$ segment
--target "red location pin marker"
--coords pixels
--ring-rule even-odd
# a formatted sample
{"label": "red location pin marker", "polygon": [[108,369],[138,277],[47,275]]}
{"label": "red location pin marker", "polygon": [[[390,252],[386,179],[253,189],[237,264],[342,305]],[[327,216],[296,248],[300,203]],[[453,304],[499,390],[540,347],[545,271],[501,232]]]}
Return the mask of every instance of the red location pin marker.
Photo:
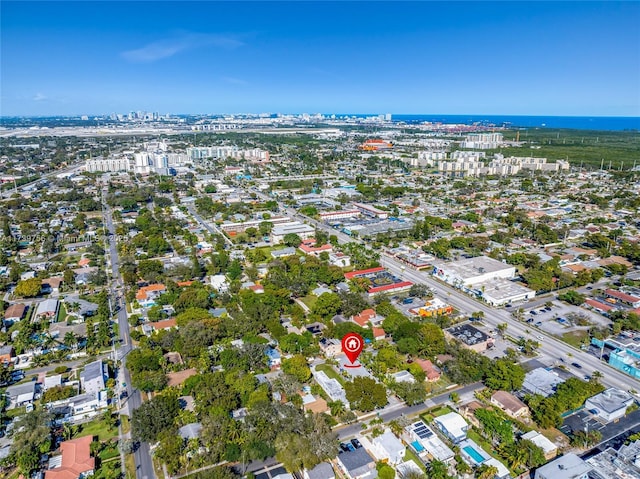
{"label": "red location pin marker", "polygon": [[343,351],[351,363],[354,364],[357,359],[362,351],[364,346],[364,342],[363,337],[358,334],[353,332],[345,335],[342,339],[341,345]]}

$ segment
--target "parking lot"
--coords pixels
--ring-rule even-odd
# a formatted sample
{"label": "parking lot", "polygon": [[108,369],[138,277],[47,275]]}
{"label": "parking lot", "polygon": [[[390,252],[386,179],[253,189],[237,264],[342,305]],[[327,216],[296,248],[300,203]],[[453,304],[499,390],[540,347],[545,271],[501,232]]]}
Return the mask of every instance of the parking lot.
{"label": "parking lot", "polygon": [[[579,307],[563,303],[555,300],[551,308],[545,307],[544,305],[525,311],[525,321],[533,327],[539,328],[547,333],[559,336],[571,331],[588,330],[592,325],[601,326],[608,326],[610,321],[606,318],[598,314]],[[576,324],[581,317],[586,322],[582,325]]]}
{"label": "parking lot", "polygon": [[640,426],[640,410],[634,411],[617,421],[608,424],[604,424],[598,421],[587,410],[582,410],[564,419],[563,424],[559,429],[565,434],[568,435],[578,431],[598,431],[602,434],[602,438],[601,442],[607,442],[628,431],[634,430]]}

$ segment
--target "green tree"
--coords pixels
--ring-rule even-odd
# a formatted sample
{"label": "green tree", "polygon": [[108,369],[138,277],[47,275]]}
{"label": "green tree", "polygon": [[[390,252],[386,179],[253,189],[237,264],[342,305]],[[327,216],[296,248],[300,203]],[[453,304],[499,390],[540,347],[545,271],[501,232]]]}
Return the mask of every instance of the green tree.
{"label": "green tree", "polygon": [[339,295],[335,293],[327,293],[325,292],[318,297],[312,309],[312,313],[317,315],[323,318],[329,319],[336,315],[342,304],[341,299]]}
{"label": "green tree", "polygon": [[368,412],[378,408],[384,407],[387,403],[386,389],[383,385],[378,383],[373,379],[366,377],[356,377],[353,381],[345,384],[346,396],[351,405],[351,408],[363,412]]}
{"label": "green tree", "polygon": [[311,371],[307,364],[306,358],[302,355],[298,354],[299,355],[295,355],[289,359],[282,360],[282,370],[287,374],[289,374],[296,378],[299,382],[304,383],[308,381],[311,377]]}
{"label": "green tree", "polygon": [[292,233],[289,233],[283,236],[283,243],[288,246],[291,247],[296,247],[296,248],[300,245],[302,241],[300,237],[296,234]]}
{"label": "green tree", "polygon": [[485,384],[490,388],[496,390],[514,391],[520,389],[524,380],[525,372],[521,365],[504,358],[499,358],[491,363],[491,365],[486,374]]}
{"label": "green tree", "polygon": [[173,427],[174,421],[180,411],[180,406],[176,394],[159,394],[148,401],[143,403],[140,407],[133,411],[131,422],[132,430],[132,437],[137,440],[152,442],[156,442],[163,431],[166,431]]}

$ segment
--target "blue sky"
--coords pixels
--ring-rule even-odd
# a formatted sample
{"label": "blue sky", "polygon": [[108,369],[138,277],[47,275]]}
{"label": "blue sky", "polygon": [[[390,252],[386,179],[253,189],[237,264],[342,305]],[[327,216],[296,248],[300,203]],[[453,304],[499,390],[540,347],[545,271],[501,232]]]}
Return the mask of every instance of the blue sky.
{"label": "blue sky", "polygon": [[640,4],[636,2],[493,2],[351,2],[115,2],[15,2],[1,1],[1,39],[0,115],[100,114],[144,110],[175,113],[312,112],[471,114],[640,116]]}

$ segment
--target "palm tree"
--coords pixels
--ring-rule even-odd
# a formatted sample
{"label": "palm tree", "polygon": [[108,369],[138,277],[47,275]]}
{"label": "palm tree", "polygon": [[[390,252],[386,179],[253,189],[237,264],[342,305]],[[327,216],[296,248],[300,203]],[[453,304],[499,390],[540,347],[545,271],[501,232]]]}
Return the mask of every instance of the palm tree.
{"label": "palm tree", "polygon": [[69,331],[65,334],[63,342],[65,346],[72,349],[76,349],[78,344],[78,338],[75,333],[71,332],[73,331]]}
{"label": "palm tree", "polygon": [[393,420],[388,423],[388,425],[390,429],[396,436],[400,436],[403,430],[403,428],[401,424],[396,420]]}

